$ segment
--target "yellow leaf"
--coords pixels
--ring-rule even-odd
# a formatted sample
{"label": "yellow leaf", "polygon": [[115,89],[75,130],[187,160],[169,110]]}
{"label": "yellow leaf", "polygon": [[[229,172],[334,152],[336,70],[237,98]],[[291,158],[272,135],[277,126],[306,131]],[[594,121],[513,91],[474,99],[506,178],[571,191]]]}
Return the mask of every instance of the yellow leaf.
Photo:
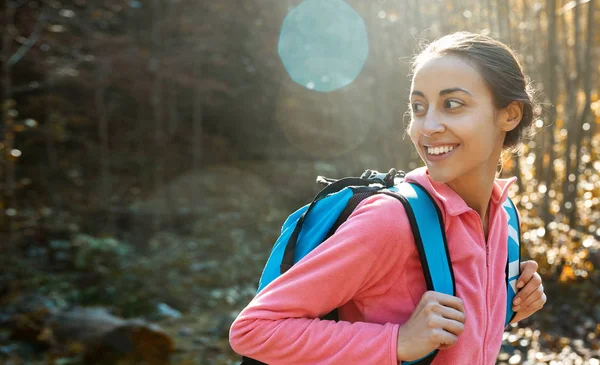
{"label": "yellow leaf", "polygon": [[560,282],[568,282],[568,281],[576,279],[573,268],[571,266],[567,265],[564,266],[559,279]]}
{"label": "yellow leaf", "polygon": [[543,162],[544,164],[548,164],[550,160],[550,158],[549,154],[544,154],[543,158]]}

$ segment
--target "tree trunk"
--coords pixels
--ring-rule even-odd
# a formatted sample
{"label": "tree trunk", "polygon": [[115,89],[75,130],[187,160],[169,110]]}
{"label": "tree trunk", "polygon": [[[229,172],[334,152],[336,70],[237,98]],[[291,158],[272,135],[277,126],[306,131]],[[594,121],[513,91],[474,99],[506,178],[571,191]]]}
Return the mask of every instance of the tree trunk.
{"label": "tree trunk", "polygon": [[[105,99],[107,86],[106,84],[107,66],[106,61],[100,60],[97,66],[96,75],[95,100],[96,111],[98,118],[98,134],[100,142],[100,154],[101,198],[101,210],[108,212],[110,204],[112,188],[112,182],[110,156],[108,121],[108,115],[106,101]],[[105,229],[111,233],[114,226],[110,213],[105,218],[106,225]]]}
{"label": "tree trunk", "polygon": [[1,108],[3,132],[4,132],[3,139],[4,148],[1,154],[0,167],[0,182],[3,186],[2,193],[2,199],[0,209],[0,229],[8,234],[9,241],[12,241],[12,227],[10,214],[6,214],[7,210],[14,207],[14,164],[11,152],[13,148],[14,134],[13,128],[14,118],[11,114],[13,107],[11,87],[11,46],[12,38],[10,33],[10,29],[13,25],[15,9],[12,5],[10,0],[5,0],[5,14],[2,44],[2,72],[1,76],[2,82],[2,97],[0,105]]}
{"label": "tree trunk", "polygon": [[[162,99],[162,94],[163,80],[161,66],[162,68],[162,39],[160,27],[161,13],[161,2],[158,0],[153,0],[152,5],[153,20],[152,33],[153,54],[150,60],[150,66],[154,74],[154,82],[152,88],[152,101],[154,137],[154,155],[156,162],[153,172],[153,191],[160,191],[163,184],[164,166],[164,160],[161,151],[164,151],[162,120],[163,116]],[[154,213],[153,226],[154,232],[158,232],[162,223],[162,216],[158,210]]]}
{"label": "tree trunk", "polygon": [[[581,137],[579,131],[581,127],[578,116],[579,102],[578,104],[577,96],[583,71],[581,68],[580,51],[581,47],[579,34],[580,32],[580,6],[576,5],[573,9],[574,15],[573,19],[574,25],[574,31],[573,35],[574,41],[574,53],[571,68],[568,56],[563,67],[565,71],[565,85],[567,85],[567,92],[566,114],[568,118],[567,123],[567,135],[565,159],[565,172],[566,180],[563,186],[563,208],[564,214],[568,217],[574,216],[573,212],[576,211],[576,206],[575,197],[577,193],[577,189],[578,177],[575,154],[579,147]],[[563,45],[566,50],[568,48],[567,41],[568,28],[566,12],[563,15],[563,32],[565,35],[563,38]],[[569,218],[569,226],[573,223]]]}
{"label": "tree trunk", "polygon": [[[542,183],[545,172],[544,156],[546,148],[545,144],[547,131],[549,128],[549,114],[542,118],[544,123],[537,133],[536,132],[535,140],[537,152],[534,166],[535,170],[535,174],[538,184]],[[531,33],[532,39],[531,44],[542,44],[541,37],[537,37],[542,32],[541,17],[542,13],[538,11],[531,15],[531,19],[537,19]],[[548,62],[546,68],[536,67],[532,68],[537,72],[538,80],[544,80],[550,73],[550,63]],[[550,86],[548,82],[544,82],[544,92],[547,96],[548,94]],[[544,59],[545,55],[541,52],[533,59]],[[544,214],[543,211],[539,211],[539,216],[543,218]],[[550,190],[550,186],[546,185],[548,190]],[[524,0],[525,4],[528,0]]]}
{"label": "tree trunk", "polygon": [[[202,151],[202,100],[201,98],[202,92],[197,86],[194,90],[192,105],[193,109],[192,134],[193,138],[191,142],[192,146],[192,169],[198,169],[201,167]],[[201,61],[195,58],[194,63],[194,76],[197,80],[202,76],[201,67]]]}
{"label": "tree trunk", "polygon": [[60,194],[52,194],[57,184],[51,179],[52,171],[58,168],[58,155],[56,143],[52,130],[53,122],[54,124],[52,107],[50,104],[50,97],[52,90],[52,84],[49,70],[45,69],[45,83],[47,92],[45,94],[45,107],[44,135],[47,161],[40,159],[40,165],[46,165],[46,168],[41,168],[44,166],[40,166],[40,171],[45,171],[45,186],[48,192],[49,197],[52,204],[52,208],[60,212],[62,208],[62,202],[60,198]]}
{"label": "tree trunk", "polygon": [[[584,143],[583,139],[584,135],[584,125],[589,117],[591,105],[591,95],[593,71],[592,65],[594,64],[592,60],[593,56],[592,50],[593,46],[594,10],[593,1],[588,1],[587,34],[587,38],[584,61],[585,65],[582,64],[580,69],[583,74],[585,99],[581,114],[577,120],[572,121],[576,123],[575,138],[575,157],[573,167],[576,183],[581,172],[580,164],[581,162],[581,150]],[[569,225],[572,227],[576,226],[577,209],[575,204],[577,193],[577,188],[571,194],[569,200],[573,202],[573,208],[569,213],[568,217]],[[591,148],[591,138],[589,145]],[[593,122],[591,120],[590,127]]]}
{"label": "tree trunk", "polygon": [[[514,34],[510,30],[510,1],[507,0],[504,5],[506,22],[507,27],[506,34],[508,43],[516,49],[521,50],[521,46],[520,35],[518,28]],[[524,187],[523,182],[521,178],[521,161],[522,155],[521,151],[516,153],[512,153],[511,156],[514,160],[513,171],[512,170],[513,175],[517,177],[517,185],[521,195],[524,191]]]}
{"label": "tree trunk", "polygon": [[509,43],[507,44],[513,45],[512,35],[510,23],[510,0],[505,0],[503,1],[502,2],[502,13],[504,21],[505,29],[504,33],[506,41]]}
{"label": "tree trunk", "polygon": [[[556,47],[556,0],[547,0],[548,34],[548,55],[547,59],[549,64],[548,71],[548,93],[550,106],[549,109],[549,118],[556,118],[556,105],[558,92],[558,88],[556,74],[556,60],[557,56]],[[543,158],[547,153],[548,159],[548,164],[545,173],[544,179],[549,192],[551,190],[554,179],[554,170],[553,166],[554,154],[554,146],[555,142],[554,133],[555,124],[553,123],[546,129],[546,137],[545,146],[548,150],[543,152]],[[548,195],[543,202],[542,215],[546,231],[549,232],[549,224],[552,216],[549,209],[550,204]]]}
{"label": "tree trunk", "polygon": [[504,33],[503,27],[504,29],[503,22],[503,18],[501,12],[501,7],[499,3],[499,1],[503,2],[507,0],[496,0],[494,8],[495,12],[496,19],[497,33],[502,39],[503,37],[503,31]]}

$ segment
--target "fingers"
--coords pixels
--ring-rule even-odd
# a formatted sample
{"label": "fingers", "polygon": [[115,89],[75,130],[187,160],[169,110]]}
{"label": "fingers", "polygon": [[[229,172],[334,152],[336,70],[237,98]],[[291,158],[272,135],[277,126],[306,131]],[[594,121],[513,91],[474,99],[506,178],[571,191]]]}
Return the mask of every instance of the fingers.
{"label": "fingers", "polygon": [[513,300],[513,311],[518,311],[531,310],[536,311],[543,307],[546,301],[546,295],[545,295],[541,277],[537,272],[538,266],[535,261],[525,261],[520,264],[521,274],[517,283],[517,288],[520,289]]}
{"label": "fingers", "polygon": [[546,301],[546,297],[545,292],[544,294],[542,290],[539,290],[534,293],[526,300],[522,306],[523,308],[534,309],[541,309],[545,303]]}
{"label": "fingers", "polygon": [[399,359],[410,360],[418,359],[436,349],[449,348],[455,344],[465,328],[465,316],[463,303],[461,299],[450,295],[428,291],[423,296],[407,322],[399,327],[397,341],[397,355]]}
{"label": "fingers", "polygon": [[544,305],[546,301],[546,296],[543,289],[542,284],[538,288],[525,299],[523,301],[521,305],[515,306],[516,310],[523,309],[541,309]]}
{"label": "fingers", "polygon": [[[440,327],[444,329],[446,331],[455,336],[457,336],[461,335],[464,331],[464,324],[455,320],[447,319],[448,318],[438,317],[442,319],[440,319]],[[444,342],[441,343],[445,344],[449,344],[450,343]]]}
{"label": "fingers", "polygon": [[442,306],[440,309],[440,315],[445,318],[451,320],[464,324],[466,320],[466,317],[464,313],[457,310],[453,308],[447,307]]}
{"label": "fingers", "polygon": [[448,307],[453,308],[458,311],[464,313],[464,307],[462,299],[458,298],[458,297],[442,293],[432,291],[428,291],[424,294],[423,298],[429,301],[435,301],[444,306]]}
{"label": "fingers", "polygon": [[[462,310],[462,301],[458,298],[438,293],[428,292],[426,299],[430,299],[424,307],[424,311],[429,314],[428,327],[435,329],[442,329],[456,336],[462,334],[464,330],[464,325],[466,318],[464,313]],[[454,305],[456,308],[445,305],[443,303]],[[435,300],[431,298],[435,296]],[[445,342],[443,343],[450,344]]]}
{"label": "fingers", "polygon": [[532,260],[528,260],[530,261],[525,261],[521,262],[520,267],[521,272],[517,284],[517,288],[519,289],[525,286],[525,285],[532,277],[536,272],[538,268],[538,263]]}
{"label": "fingers", "polygon": [[440,329],[436,329],[438,330],[433,331],[431,340],[435,343],[439,344],[439,348],[448,348],[456,344],[458,340],[458,336],[451,333],[447,331]]}
{"label": "fingers", "polygon": [[[513,301],[513,305],[520,305],[531,295],[539,289],[542,283],[541,277],[538,273],[534,273],[532,277],[528,281],[523,289],[518,292]],[[542,291],[543,293],[543,286]]]}

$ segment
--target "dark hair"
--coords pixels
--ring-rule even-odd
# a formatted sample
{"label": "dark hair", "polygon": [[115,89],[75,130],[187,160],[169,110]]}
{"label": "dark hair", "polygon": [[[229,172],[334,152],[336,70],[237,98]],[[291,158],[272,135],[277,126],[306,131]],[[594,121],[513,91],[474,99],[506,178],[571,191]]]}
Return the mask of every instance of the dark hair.
{"label": "dark hair", "polygon": [[522,118],[518,126],[507,133],[503,144],[504,148],[516,147],[523,137],[531,134],[531,127],[536,109],[534,91],[514,51],[506,45],[488,36],[466,32],[458,32],[441,37],[430,44],[413,59],[412,66],[413,73],[425,62],[432,58],[450,54],[465,58],[474,63],[491,91],[496,108],[500,109],[504,108],[514,101],[519,101],[523,103],[523,113]]}

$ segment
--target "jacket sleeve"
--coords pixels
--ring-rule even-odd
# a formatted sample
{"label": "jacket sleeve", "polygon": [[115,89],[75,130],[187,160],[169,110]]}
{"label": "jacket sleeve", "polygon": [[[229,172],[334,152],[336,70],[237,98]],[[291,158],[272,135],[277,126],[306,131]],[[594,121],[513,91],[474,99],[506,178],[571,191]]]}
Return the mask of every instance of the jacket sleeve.
{"label": "jacket sleeve", "polygon": [[230,328],[230,343],[235,352],[272,365],[281,364],[397,364],[397,334],[399,325],[395,323],[378,324],[374,323],[320,320],[319,317],[355,298],[368,294],[369,290],[378,285],[391,285],[391,278],[400,275],[410,251],[399,246],[411,231],[403,206],[397,199],[382,194],[367,199],[360,204],[338,231],[285,273],[262,290],[239,315]]}

